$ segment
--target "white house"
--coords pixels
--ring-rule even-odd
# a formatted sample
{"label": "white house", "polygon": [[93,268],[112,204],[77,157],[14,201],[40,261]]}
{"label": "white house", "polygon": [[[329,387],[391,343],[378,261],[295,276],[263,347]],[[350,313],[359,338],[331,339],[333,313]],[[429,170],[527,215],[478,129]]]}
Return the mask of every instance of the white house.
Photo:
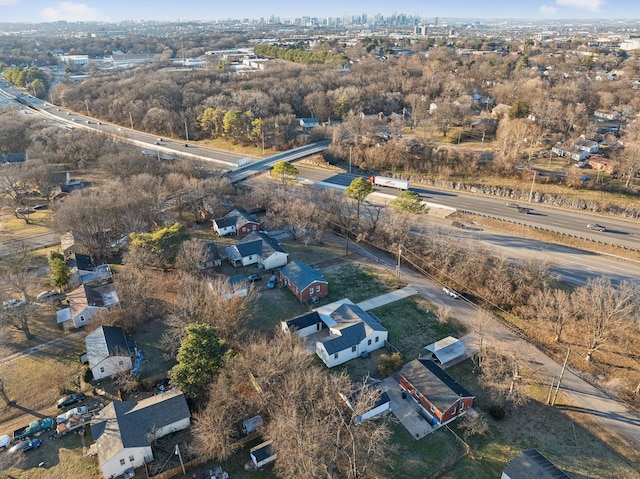
{"label": "white house", "polygon": [[[367,377],[366,384],[377,396],[377,398],[373,404],[364,412],[355,418],[356,422],[360,422],[385,413],[390,411],[390,398],[386,392],[381,388],[380,381]],[[341,393],[340,396],[351,410],[358,406],[358,399],[362,391],[362,387],[358,387],[351,395],[347,396]]]}
{"label": "white house", "polygon": [[83,284],[68,294],[67,299],[70,307],[57,311],[56,315],[58,324],[62,323],[66,327],[72,327],[79,328],[88,324],[95,314],[99,311],[106,309],[119,303],[118,295],[112,283],[101,287],[91,288]]}
{"label": "white house", "polygon": [[253,232],[237,242],[236,244],[225,249],[228,256],[229,260],[233,266],[247,266],[253,264],[258,264],[260,268],[267,270],[271,270],[285,266],[288,260],[288,252],[280,245],[278,241],[272,238],[263,232]]}
{"label": "white house", "polygon": [[599,143],[595,141],[582,138],[576,141],[574,145],[574,149],[585,151],[589,152],[591,154],[599,152]]}
{"label": "white house", "polygon": [[234,209],[222,218],[213,219],[213,229],[221,236],[232,235],[236,234],[242,236],[246,235],[254,231],[260,231],[260,224],[255,217],[247,214],[236,209]]}
{"label": "white house", "polygon": [[329,319],[323,317],[323,320],[329,329],[330,335],[316,342],[316,353],[328,367],[333,367],[372,351],[383,347],[388,337],[388,332],[380,323],[357,305],[345,303],[339,306],[331,315]]}
{"label": "white house", "polygon": [[101,326],[86,336],[85,341],[87,353],[87,358],[95,380],[102,379],[133,368],[132,355],[127,342],[125,334],[123,329],[119,327]]}
{"label": "white house", "polygon": [[190,412],[183,394],[179,391],[174,390],[139,401],[114,401],[102,409],[91,421],[91,432],[95,441],[99,465],[105,479],[109,479],[124,473],[126,469],[139,467],[154,460],[150,442],[174,432],[188,428],[190,424]]}
{"label": "white house", "polygon": [[272,462],[277,458],[277,454],[271,452],[271,447],[272,441],[268,441],[260,444],[250,449],[250,456],[253,463],[256,468],[260,468]]}
{"label": "white house", "polygon": [[291,332],[301,337],[305,337],[318,332],[322,330],[325,326],[317,310],[312,312],[281,322],[281,327],[284,332]]}

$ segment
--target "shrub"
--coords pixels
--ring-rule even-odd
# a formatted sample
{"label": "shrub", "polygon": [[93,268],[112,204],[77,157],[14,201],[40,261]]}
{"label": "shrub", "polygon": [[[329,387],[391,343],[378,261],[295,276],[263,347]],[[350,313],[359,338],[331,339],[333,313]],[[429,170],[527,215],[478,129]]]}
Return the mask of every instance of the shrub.
{"label": "shrub", "polygon": [[489,411],[491,415],[494,419],[499,420],[503,419],[505,417],[506,413],[503,407],[499,405],[492,405],[489,409]]}
{"label": "shrub", "polygon": [[380,372],[385,377],[390,375],[394,372],[398,370],[402,365],[402,360],[401,356],[397,353],[390,354],[392,355],[382,354],[380,355],[377,361],[377,365]]}

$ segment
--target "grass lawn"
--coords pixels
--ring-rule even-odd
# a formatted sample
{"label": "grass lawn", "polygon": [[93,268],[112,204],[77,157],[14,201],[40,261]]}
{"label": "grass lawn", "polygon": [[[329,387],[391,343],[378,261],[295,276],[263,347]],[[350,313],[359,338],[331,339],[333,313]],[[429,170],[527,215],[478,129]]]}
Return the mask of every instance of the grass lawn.
{"label": "grass lawn", "polygon": [[326,302],[333,302],[348,297],[352,302],[356,303],[390,292],[406,285],[396,280],[394,276],[390,274],[385,270],[371,267],[354,265],[349,263],[345,263],[330,267],[323,271],[329,283],[329,295],[325,298]]}
{"label": "grass lawn", "polygon": [[452,322],[440,323],[432,312],[433,306],[427,301],[419,297],[412,297],[407,299],[388,304],[372,311],[380,320],[389,333],[389,342],[399,349],[405,360],[410,360],[418,357],[419,353],[423,352],[423,347],[447,336],[451,335],[457,337],[465,332],[457,329]]}
{"label": "grass lawn", "polygon": [[300,302],[288,288],[281,285],[271,290],[265,289],[259,293],[255,311],[248,319],[248,329],[256,331],[260,331],[271,334],[276,326],[279,326],[280,321],[292,318],[309,312],[309,307],[305,304]]}
{"label": "grass lawn", "polygon": [[142,380],[165,373],[177,362],[174,360],[168,360],[163,356],[164,350],[160,343],[165,327],[161,320],[157,319],[146,323],[137,330],[133,337],[139,347],[143,352],[145,361],[142,366],[141,370],[140,379]]}
{"label": "grass lawn", "polygon": [[[469,477],[484,478],[497,478],[508,461],[525,449],[536,448],[559,467],[576,479],[583,478],[603,479],[608,478],[630,479],[638,477],[638,470],[634,470],[630,463],[637,462],[639,453],[630,450],[626,460],[609,446],[576,421],[577,414],[569,412],[561,406],[551,407],[546,405],[548,385],[534,383],[527,387],[532,400],[519,408],[507,407],[507,417],[499,421],[492,419],[487,410],[494,403],[489,392],[479,384],[477,374],[472,372],[472,362],[467,361],[448,369],[448,372],[476,396],[473,408],[486,415],[491,430],[486,437],[471,437],[468,442],[472,448],[475,458],[468,456],[456,464],[454,468],[442,477],[460,479]],[[451,428],[456,429],[455,421]]]}
{"label": "grass lawn", "polygon": [[306,247],[302,241],[295,241],[289,238],[285,240],[281,241],[281,245],[289,252],[290,258],[299,261],[312,265],[344,256],[345,250],[342,244],[332,241],[326,241],[321,244],[313,245]]}

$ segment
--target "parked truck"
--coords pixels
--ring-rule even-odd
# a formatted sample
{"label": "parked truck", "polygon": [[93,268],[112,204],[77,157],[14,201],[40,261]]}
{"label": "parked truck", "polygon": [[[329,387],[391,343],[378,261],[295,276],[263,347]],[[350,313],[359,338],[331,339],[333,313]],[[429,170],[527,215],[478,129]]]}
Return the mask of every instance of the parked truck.
{"label": "parked truck", "polygon": [[396,188],[402,190],[409,190],[409,181],[380,176],[372,176],[366,181],[375,186],[379,186]]}
{"label": "parked truck", "polygon": [[42,431],[47,430],[53,427],[54,423],[53,418],[45,418],[43,419],[39,419],[32,422],[27,426],[14,431],[13,436],[14,441],[19,441],[28,437],[36,434]]}
{"label": "parked truck", "polygon": [[87,424],[89,424],[91,417],[90,413],[84,415],[71,417],[67,422],[59,424],[56,429],[56,436],[62,436],[82,428]]}

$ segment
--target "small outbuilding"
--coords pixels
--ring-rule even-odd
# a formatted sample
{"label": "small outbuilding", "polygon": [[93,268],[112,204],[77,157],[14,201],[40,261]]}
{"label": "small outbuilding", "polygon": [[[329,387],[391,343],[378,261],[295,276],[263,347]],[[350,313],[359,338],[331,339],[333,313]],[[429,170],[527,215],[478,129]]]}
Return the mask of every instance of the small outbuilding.
{"label": "small outbuilding", "polygon": [[441,365],[443,369],[461,362],[469,357],[469,353],[463,343],[458,339],[449,336],[424,347],[424,349],[430,353],[430,358],[435,362]]}
{"label": "small outbuilding", "polygon": [[272,441],[266,441],[250,449],[250,454],[251,460],[256,468],[260,468],[272,462],[277,458],[277,454],[271,452],[271,447]]}

